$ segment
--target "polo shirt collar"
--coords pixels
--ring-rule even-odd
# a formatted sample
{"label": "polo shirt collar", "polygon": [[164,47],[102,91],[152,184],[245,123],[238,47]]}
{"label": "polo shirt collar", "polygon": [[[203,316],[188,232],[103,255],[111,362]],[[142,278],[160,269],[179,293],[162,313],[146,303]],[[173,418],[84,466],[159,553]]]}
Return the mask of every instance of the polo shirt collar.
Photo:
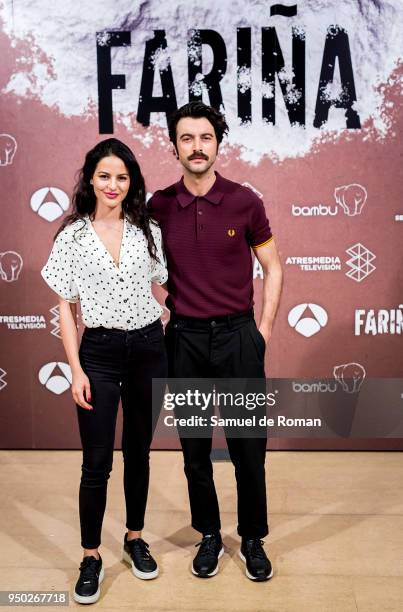
{"label": "polo shirt collar", "polygon": [[[224,186],[224,178],[217,172],[215,172],[216,180],[208,192],[204,195],[198,197],[202,197],[211,203],[217,205],[221,202],[225,191]],[[176,185],[176,196],[179,203],[183,208],[191,204],[197,196],[189,192],[184,183],[183,176],[180,181]]]}

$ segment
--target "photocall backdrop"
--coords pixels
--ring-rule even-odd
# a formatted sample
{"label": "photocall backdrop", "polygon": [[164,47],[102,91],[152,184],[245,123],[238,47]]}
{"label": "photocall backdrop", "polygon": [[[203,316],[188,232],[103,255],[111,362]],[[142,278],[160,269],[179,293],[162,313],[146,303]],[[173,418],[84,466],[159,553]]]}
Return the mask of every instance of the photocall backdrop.
{"label": "photocall backdrop", "polygon": [[[223,110],[231,129],[221,147],[217,168],[224,176],[248,186],[263,199],[284,267],[284,289],[272,339],[266,354],[267,376],[289,380],[288,403],[294,393],[303,414],[341,388],[347,400],[330,403],[334,435],[316,440],[308,435],[274,437],[268,444],[273,448],[401,448],[402,394],[403,273],[402,266],[403,213],[401,148],[402,30],[403,5],[400,0],[310,0],[280,3],[263,1],[143,1],[53,2],[6,0],[0,5],[1,93],[0,168],[2,203],[0,255],[1,297],[0,322],[1,344],[0,370],[1,448],[79,448],[79,438],[70,390],[71,375],[60,339],[58,301],[39,275],[51,248],[53,236],[70,206],[75,174],[91,146],[112,134],[133,148],[146,179],[148,193],[178,180],[182,172],[167,136],[166,115],[191,99],[200,99]],[[354,433],[357,403],[350,400],[372,379],[379,379],[371,398],[376,400],[369,417],[387,423],[381,435]],[[262,271],[254,262],[255,310],[258,320],[261,308]],[[341,435],[336,423],[348,410],[349,435]],[[366,421],[366,403],[360,402],[360,421]],[[156,438],[155,447],[164,447],[164,438]]]}

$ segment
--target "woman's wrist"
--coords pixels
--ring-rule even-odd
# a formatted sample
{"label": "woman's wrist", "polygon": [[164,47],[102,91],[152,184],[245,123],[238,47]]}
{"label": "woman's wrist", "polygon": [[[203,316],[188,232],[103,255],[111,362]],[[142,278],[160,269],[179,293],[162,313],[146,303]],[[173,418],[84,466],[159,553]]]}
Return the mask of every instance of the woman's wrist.
{"label": "woman's wrist", "polygon": [[70,365],[71,371],[73,376],[76,375],[83,373],[83,370],[80,363],[76,363],[78,364]]}

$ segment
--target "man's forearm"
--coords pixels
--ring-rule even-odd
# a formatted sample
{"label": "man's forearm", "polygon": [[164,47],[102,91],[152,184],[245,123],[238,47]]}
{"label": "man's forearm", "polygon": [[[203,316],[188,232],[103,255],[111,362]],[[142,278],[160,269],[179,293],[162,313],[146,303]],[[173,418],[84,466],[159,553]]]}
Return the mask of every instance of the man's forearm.
{"label": "man's forearm", "polygon": [[282,273],[281,266],[275,266],[275,267],[264,273],[263,290],[263,301],[261,317],[259,325],[259,329],[267,341],[270,337],[275,318],[279,305],[282,287],[283,274]]}

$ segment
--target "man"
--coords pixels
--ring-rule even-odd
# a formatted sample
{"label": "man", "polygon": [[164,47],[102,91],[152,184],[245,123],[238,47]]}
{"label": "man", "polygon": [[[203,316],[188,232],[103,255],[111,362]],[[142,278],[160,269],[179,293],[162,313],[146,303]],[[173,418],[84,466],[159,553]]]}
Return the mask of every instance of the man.
{"label": "man", "polygon": [[[172,314],[166,332],[170,378],[264,378],[264,356],[266,344],[269,340],[280,297],[282,280],[281,265],[262,202],[251,190],[224,178],[213,169],[219,146],[228,128],[224,118],[218,111],[200,102],[191,102],[174,113],[169,122],[169,135],[177,158],[183,166],[183,177],[178,183],[155,193],[150,202],[151,212],[160,225],[166,252],[169,275],[167,304]],[[268,534],[265,476],[266,439],[227,438],[229,453],[235,468],[238,497],[238,533],[242,538],[240,555],[246,566],[246,574],[251,580],[263,581],[272,577],[272,566],[263,549],[261,538]],[[203,534],[191,571],[199,577],[214,576],[218,570],[218,560],[224,552],[220,531],[220,518],[210,456],[212,445],[211,438],[182,438],[181,442],[188,485],[193,527]],[[262,314],[258,330],[253,317],[253,284],[251,247],[262,266],[264,273]]]}

